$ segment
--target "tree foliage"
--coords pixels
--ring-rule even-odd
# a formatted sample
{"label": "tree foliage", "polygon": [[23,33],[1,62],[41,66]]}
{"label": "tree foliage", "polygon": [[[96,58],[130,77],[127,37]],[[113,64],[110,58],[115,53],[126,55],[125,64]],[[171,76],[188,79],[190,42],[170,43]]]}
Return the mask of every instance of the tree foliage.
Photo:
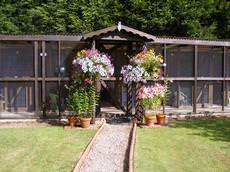
{"label": "tree foliage", "polygon": [[230,38],[230,3],[226,0],[19,0],[0,0],[0,33],[83,33],[88,32],[113,25],[120,21],[124,24],[149,33],[157,35],[186,36],[204,38]]}

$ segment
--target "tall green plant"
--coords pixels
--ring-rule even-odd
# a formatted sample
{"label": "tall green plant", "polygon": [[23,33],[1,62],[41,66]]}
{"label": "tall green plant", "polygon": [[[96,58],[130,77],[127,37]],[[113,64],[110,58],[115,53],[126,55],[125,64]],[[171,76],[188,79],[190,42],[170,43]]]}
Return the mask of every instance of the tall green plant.
{"label": "tall green plant", "polygon": [[78,116],[87,116],[91,117],[94,112],[99,97],[96,90],[95,86],[81,87],[75,88],[71,86],[70,87],[66,86],[70,91],[69,97],[67,99],[67,103],[68,107],[73,111],[76,112]]}

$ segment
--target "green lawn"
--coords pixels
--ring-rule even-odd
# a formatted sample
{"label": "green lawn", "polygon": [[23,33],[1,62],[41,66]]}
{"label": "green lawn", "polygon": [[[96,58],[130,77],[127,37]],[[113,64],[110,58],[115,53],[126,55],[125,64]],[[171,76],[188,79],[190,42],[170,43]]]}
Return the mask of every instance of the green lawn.
{"label": "green lawn", "polygon": [[176,122],[172,123],[170,128],[154,128],[150,129],[146,128],[138,128],[137,133],[134,157],[135,172],[230,172],[230,119],[209,119],[207,120],[185,121]]}
{"label": "green lawn", "polygon": [[80,158],[80,155],[93,136],[97,130],[63,130],[62,127],[53,126],[51,127],[17,128],[0,129],[0,171],[3,172],[67,172],[71,171],[74,166],[75,162]]}

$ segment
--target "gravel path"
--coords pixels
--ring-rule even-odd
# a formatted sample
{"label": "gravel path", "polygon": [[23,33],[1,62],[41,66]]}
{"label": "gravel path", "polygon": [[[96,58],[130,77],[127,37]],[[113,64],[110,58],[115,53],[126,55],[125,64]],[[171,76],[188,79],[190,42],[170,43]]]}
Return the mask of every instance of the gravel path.
{"label": "gravel path", "polygon": [[92,148],[89,153],[80,170],[82,172],[119,172],[128,171],[128,161],[126,158],[130,132],[131,130],[131,125],[129,124],[106,124],[104,128],[100,134],[98,135]]}

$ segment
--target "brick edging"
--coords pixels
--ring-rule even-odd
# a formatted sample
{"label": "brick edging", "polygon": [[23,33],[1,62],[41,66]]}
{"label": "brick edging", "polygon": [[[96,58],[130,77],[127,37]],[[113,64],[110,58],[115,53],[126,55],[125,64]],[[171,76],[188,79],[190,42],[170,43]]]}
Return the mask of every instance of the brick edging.
{"label": "brick edging", "polygon": [[133,124],[131,135],[131,139],[130,146],[129,156],[128,158],[129,164],[128,166],[129,172],[133,172],[134,170],[134,152],[136,137],[136,124],[134,121]]}
{"label": "brick edging", "polygon": [[97,136],[98,136],[99,132],[100,134],[101,132],[104,127],[106,123],[106,121],[103,117],[102,121],[103,119],[103,123],[98,130],[87,146],[84,150],[80,158],[77,162],[75,166],[72,171],[73,172],[80,172],[80,169],[84,161],[89,153],[89,152],[91,149],[95,141]]}

